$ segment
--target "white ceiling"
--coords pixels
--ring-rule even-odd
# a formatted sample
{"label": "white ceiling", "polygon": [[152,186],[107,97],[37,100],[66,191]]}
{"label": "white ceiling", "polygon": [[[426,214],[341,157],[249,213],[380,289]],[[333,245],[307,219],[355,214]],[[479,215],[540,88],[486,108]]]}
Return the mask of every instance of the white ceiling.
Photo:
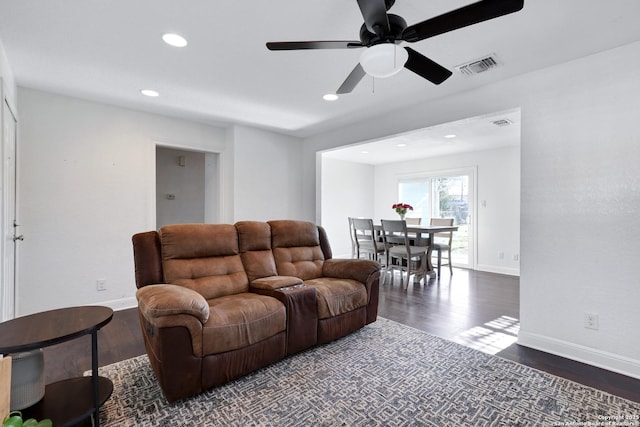
{"label": "white ceiling", "polygon": [[[18,85],[217,125],[235,123],[252,125],[302,137],[332,129],[408,105],[433,100],[485,84],[640,40],[640,0],[526,0],[523,11],[412,44],[414,48],[449,69],[491,53],[497,54],[502,66],[490,72],[466,78],[457,73],[438,87],[406,70],[391,78],[374,81],[366,77],[353,92],[332,103],[321,100],[323,94],[335,91],[358,61],[359,50],[267,51],[264,42],[295,40],[356,40],[363,20],[355,0],[182,0],[0,0],[0,36]],[[398,0],[390,12],[403,16],[410,25],[472,2],[468,0]],[[178,32],[190,41],[182,50],[165,45],[160,38],[164,32]],[[140,96],[139,89],[154,88],[162,95],[153,99]]]}
{"label": "white ceiling", "polygon": [[376,140],[324,152],[323,156],[336,159],[374,165],[408,160],[457,154],[466,152],[479,151],[516,146],[520,146],[520,109],[510,111],[500,112],[485,116],[474,117],[397,135],[393,137]]}

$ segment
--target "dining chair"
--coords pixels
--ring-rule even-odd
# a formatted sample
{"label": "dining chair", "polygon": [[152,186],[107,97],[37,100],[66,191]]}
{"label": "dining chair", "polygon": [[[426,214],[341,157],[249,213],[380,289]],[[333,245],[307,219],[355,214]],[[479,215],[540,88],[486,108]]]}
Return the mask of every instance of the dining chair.
{"label": "dining chair", "polygon": [[391,274],[393,285],[394,269],[399,269],[401,273],[401,287],[403,283],[403,272],[406,271],[407,279],[405,289],[407,289],[412,271],[412,265],[416,267],[413,271],[414,275],[422,274],[422,278],[426,284],[427,257],[426,256],[428,247],[411,245],[407,231],[407,224],[405,220],[385,220],[381,220],[382,230],[382,234],[386,255],[386,265]]}
{"label": "dining chair", "polygon": [[351,258],[356,258],[356,244],[354,234],[353,223],[353,219],[355,218],[349,217],[348,218],[349,233],[351,244]]}
{"label": "dining chair", "polygon": [[380,262],[380,257],[385,254],[385,248],[383,244],[377,240],[377,238],[372,219],[362,218],[350,218],[353,231],[353,238],[355,243],[356,257],[359,258],[363,254],[367,254],[369,258]]}
{"label": "dining chair", "polygon": [[[432,242],[432,254],[434,250],[437,254],[437,275],[440,279],[441,271],[441,267],[448,264],[451,276],[453,274],[451,258],[451,249],[453,232],[449,231],[449,232],[434,233],[434,242]],[[453,226],[454,222],[454,218],[431,218],[430,225],[439,226]],[[445,264],[441,264],[444,258],[448,262]],[[442,255],[446,250],[446,257]]]}

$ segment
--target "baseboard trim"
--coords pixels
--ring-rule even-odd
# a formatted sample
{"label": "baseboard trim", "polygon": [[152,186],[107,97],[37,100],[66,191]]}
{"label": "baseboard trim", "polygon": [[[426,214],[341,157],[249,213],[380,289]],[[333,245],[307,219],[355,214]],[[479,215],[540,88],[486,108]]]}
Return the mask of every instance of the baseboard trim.
{"label": "baseboard trim", "polygon": [[520,276],[520,270],[517,268],[512,268],[496,266],[483,264],[476,264],[476,270],[479,271],[494,273],[501,274],[516,276]]}
{"label": "baseboard trim", "polygon": [[109,307],[115,311],[118,311],[137,307],[137,301],[135,297],[125,298],[121,299],[105,301],[98,303],[92,305],[99,305]]}
{"label": "baseboard trim", "polygon": [[560,340],[520,330],[517,343],[520,345],[552,354],[614,372],[634,378],[640,379],[640,360],[633,359],[581,345]]}

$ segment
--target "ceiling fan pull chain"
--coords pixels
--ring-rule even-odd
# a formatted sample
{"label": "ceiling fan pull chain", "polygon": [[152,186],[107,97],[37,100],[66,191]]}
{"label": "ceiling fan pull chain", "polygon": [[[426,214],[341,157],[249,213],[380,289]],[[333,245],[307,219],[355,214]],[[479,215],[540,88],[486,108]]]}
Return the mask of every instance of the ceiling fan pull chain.
{"label": "ceiling fan pull chain", "polygon": [[397,45],[394,45],[394,68],[398,67],[397,66]]}

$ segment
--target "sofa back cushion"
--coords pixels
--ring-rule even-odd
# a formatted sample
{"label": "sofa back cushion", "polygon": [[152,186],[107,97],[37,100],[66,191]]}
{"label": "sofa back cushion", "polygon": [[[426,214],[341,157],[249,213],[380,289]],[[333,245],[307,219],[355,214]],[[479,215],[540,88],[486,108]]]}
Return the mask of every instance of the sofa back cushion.
{"label": "sofa back cushion", "polygon": [[161,246],[162,262],[165,282],[190,288],[201,294],[207,299],[228,295],[236,294],[248,291],[248,280],[239,253],[237,229],[231,224],[176,224],[161,227],[159,231]]}
{"label": "sofa back cushion", "polygon": [[271,228],[271,242],[273,254],[278,274],[284,276],[294,276],[306,280],[322,277],[322,269],[325,258],[321,247],[318,228],[314,223],[302,221],[284,220],[267,222]]}
{"label": "sofa back cushion", "polygon": [[240,221],[235,224],[238,234],[239,248],[242,261],[250,282],[260,278],[275,276],[278,274],[271,246],[271,228],[269,224],[265,222],[249,221]]}

